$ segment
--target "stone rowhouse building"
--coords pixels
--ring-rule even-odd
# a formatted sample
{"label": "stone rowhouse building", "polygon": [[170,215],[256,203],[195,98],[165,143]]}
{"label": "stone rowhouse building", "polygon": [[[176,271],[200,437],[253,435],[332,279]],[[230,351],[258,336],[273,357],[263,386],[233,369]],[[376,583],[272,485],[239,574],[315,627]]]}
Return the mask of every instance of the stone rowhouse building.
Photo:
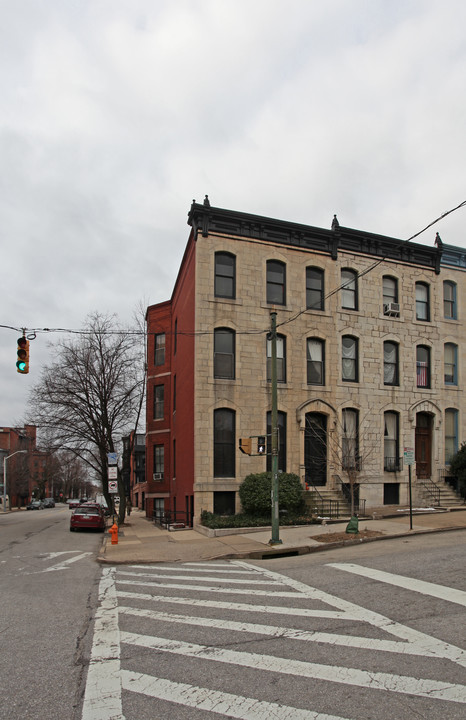
{"label": "stone rowhouse building", "polygon": [[268,339],[272,310],[277,312],[279,469],[298,474],[304,483],[322,493],[340,493],[352,484],[367,508],[408,502],[408,466],[404,449],[412,449],[417,463],[412,468],[413,501],[424,505],[434,503],[431,483],[444,484],[449,460],[466,436],[463,398],[466,295],[464,280],[466,268],[465,251],[443,243],[437,235],[432,247],[339,226],[336,216],[329,230],[212,207],[207,197],[203,204],[193,203],[187,217],[191,230],[171,300],[147,308],[148,360],[145,506],[148,514],[167,511],[198,521],[202,510],[229,513],[240,511],[238,487],[246,475],[268,469],[271,457],[244,455],[238,450],[238,438],[270,434],[271,388],[271,343]]}

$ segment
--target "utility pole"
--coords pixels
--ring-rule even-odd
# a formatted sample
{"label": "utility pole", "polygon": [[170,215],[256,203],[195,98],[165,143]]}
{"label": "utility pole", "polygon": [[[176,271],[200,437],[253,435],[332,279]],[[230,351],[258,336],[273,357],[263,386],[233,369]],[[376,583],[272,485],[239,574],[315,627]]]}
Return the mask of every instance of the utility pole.
{"label": "utility pole", "polygon": [[271,330],[269,336],[271,343],[271,388],[272,392],[271,399],[271,468],[272,480],[271,503],[271,516],[272,536],[269,542],[270,545],[282,544],[279,538],[279,508],[278,485],[278,429],[277,374],[277,350],[276,311],[271,311]]}

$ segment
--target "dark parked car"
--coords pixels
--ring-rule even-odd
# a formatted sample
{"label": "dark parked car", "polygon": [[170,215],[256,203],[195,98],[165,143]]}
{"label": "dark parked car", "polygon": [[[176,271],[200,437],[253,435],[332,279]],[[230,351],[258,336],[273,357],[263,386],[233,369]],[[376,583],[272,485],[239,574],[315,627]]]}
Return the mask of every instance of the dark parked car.
{"label": "dark parked car", "polygon": [[44,501],[44,507],[47,508],[51,508],[55,507],[55,501],[51,498],[46,498]]}
{"label": "dark parked car", "polygon": [[33,501],[27,505],[27,510],[36,510],[43,509],[44,507],[44,503],[41,501]]}
{"label": "dark parked car", "polygon": [[76,509],[73,512],[70,519],[70,531],[81,529],[92,529],[101,531],[105,531],[105,520],[103,515],[98,508],[81,506]]}

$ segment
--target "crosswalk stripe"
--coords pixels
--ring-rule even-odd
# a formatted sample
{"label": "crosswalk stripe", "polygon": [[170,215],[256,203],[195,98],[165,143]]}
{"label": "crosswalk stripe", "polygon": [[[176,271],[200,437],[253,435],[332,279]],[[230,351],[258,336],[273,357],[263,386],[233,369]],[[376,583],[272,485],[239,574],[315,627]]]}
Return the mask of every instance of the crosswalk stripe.
{"label": "crosswalk stripe", "polygon": [[247,653],[207,646],[126,632],[121,632],[121,642],[127,644],[191,657],[241,666],[280,674],[291,675],[336,683],[386,691],[466,704],[466,686],[437,680],[425,679],[380,672],[368,671],[349,667],[331,666],[279,657],[253,653]]}
{"label": "crosswalk stripe", "polygon": [[[302,617],[332,619],[354,621],[361,621],[361,617],[353,615],[349,613],[336,610],[315,610],[308,608],[293,607],[289,606],[285,607],[281,606],[228,602],[222,602],[222,601],[175,596],[153,595],[146,593],[136,593],[119,590],[116,595],[122,598],[167,603],[171,605],[175,604],[228,610],[260,613],[298,616]],[[295,592],[294,597],[299,597]]]}
{"label": "crosswalk stripe", "polygon": [[400,587],[461,605],[466,607],[466,592],[453,588],[386,572],[350,563],[330,563],[328,566],[341,570],[385,583]]}
{"label": "crosswalk stripe", "polygon": [[277,720],[349,720],[344,718],[326,714],[259,700],[191,685],[124,670],[121,675],[123,689],[188,707],[230,717],[236,720],[269,720],[273,718]]}
{"label": "crosswalk stripe", "polygon": [[[177,573],[172,575],[153,573],[134,573],[126,571],[120,571],[118,575],[129,576],[136,578],[148,578],[157,579],[159,578],[164,580],[169,579],[181,579],[180,573]],[[277,580],[264,580],[245,578],[228,578],[228,582],[234,584],[270,585],[284,585],[283,581]],[[204,582],[222,582],[226,579],[222,577],[210,577],[212,576],[202,577],[194,575],[192,576],[186,576],[182,577],[183,580],[195,581],[198,580]]]}
{"label": "crosswalk stripe", "polygon": [[[203,567],[196,564],[183,563],[182,567],[177,565],[176,569],[171,566],[163,567],[157,566],[157,572],[164,571],[168,572],[176,570],[177,573],[190,572],[194,570],[199,573],[214,573],[243,575],[258,576],[260,573],[256,570],[246,570],[232,569],[232,565],[225,566],[215,565],[211,567]],[[138,569],[147,570],[147,565],[131,565],[128,569]]]}
{"label": "crosswalk stripe", "polygon": [[430,649],[425,649],[411,643],[396,641],[389,641],[363,637],[313,631],[303,631],[291,628],[277,626],[200,617],[187,616],[140,608],[135,608],[120,606],[118,612],[129,616],[142,617],[156,621],[184,624],[199,627],[215,628],[229,631],[246,632],[284,639],[323,643],[340,646],[402,654],[432,657],[438,657],[438,654]]}
{"label": "crosswalk stripe", "polygon": [[[187,592],[188,590],[220,594],[237,595],[260,596],[271,597],[271,590],[262,590],[251,588],[247,588],[227,587],[221,588],[213,586],[193,585],[189,585],[185,583],[170,583],[138,581],[137,579],[129,580],[123,580],[117,579],[118,585],[136,585],[144,587],[175,589]],[[303,598],[299,593],[292,591],[277,591],[273,590],[273,596],[279,598]]]}

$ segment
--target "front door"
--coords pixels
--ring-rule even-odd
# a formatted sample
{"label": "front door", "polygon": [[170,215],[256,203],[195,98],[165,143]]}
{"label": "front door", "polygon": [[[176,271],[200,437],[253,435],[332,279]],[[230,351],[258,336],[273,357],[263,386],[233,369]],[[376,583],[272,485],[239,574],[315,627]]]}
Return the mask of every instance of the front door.
{"label": "front door", "polygon": [[416,476],[420,478],[430,478],[431,476],[432,425],[432,416],[426,413],[418,413],[416,417],[415,440],[415,450],[416,472]]}
{"label": "front door", "polygon": [[310,485],[323,486],[326,484],[327,476],[327,416],[320,413],[306,413],[304,453],[305,455],[305,479]]}

